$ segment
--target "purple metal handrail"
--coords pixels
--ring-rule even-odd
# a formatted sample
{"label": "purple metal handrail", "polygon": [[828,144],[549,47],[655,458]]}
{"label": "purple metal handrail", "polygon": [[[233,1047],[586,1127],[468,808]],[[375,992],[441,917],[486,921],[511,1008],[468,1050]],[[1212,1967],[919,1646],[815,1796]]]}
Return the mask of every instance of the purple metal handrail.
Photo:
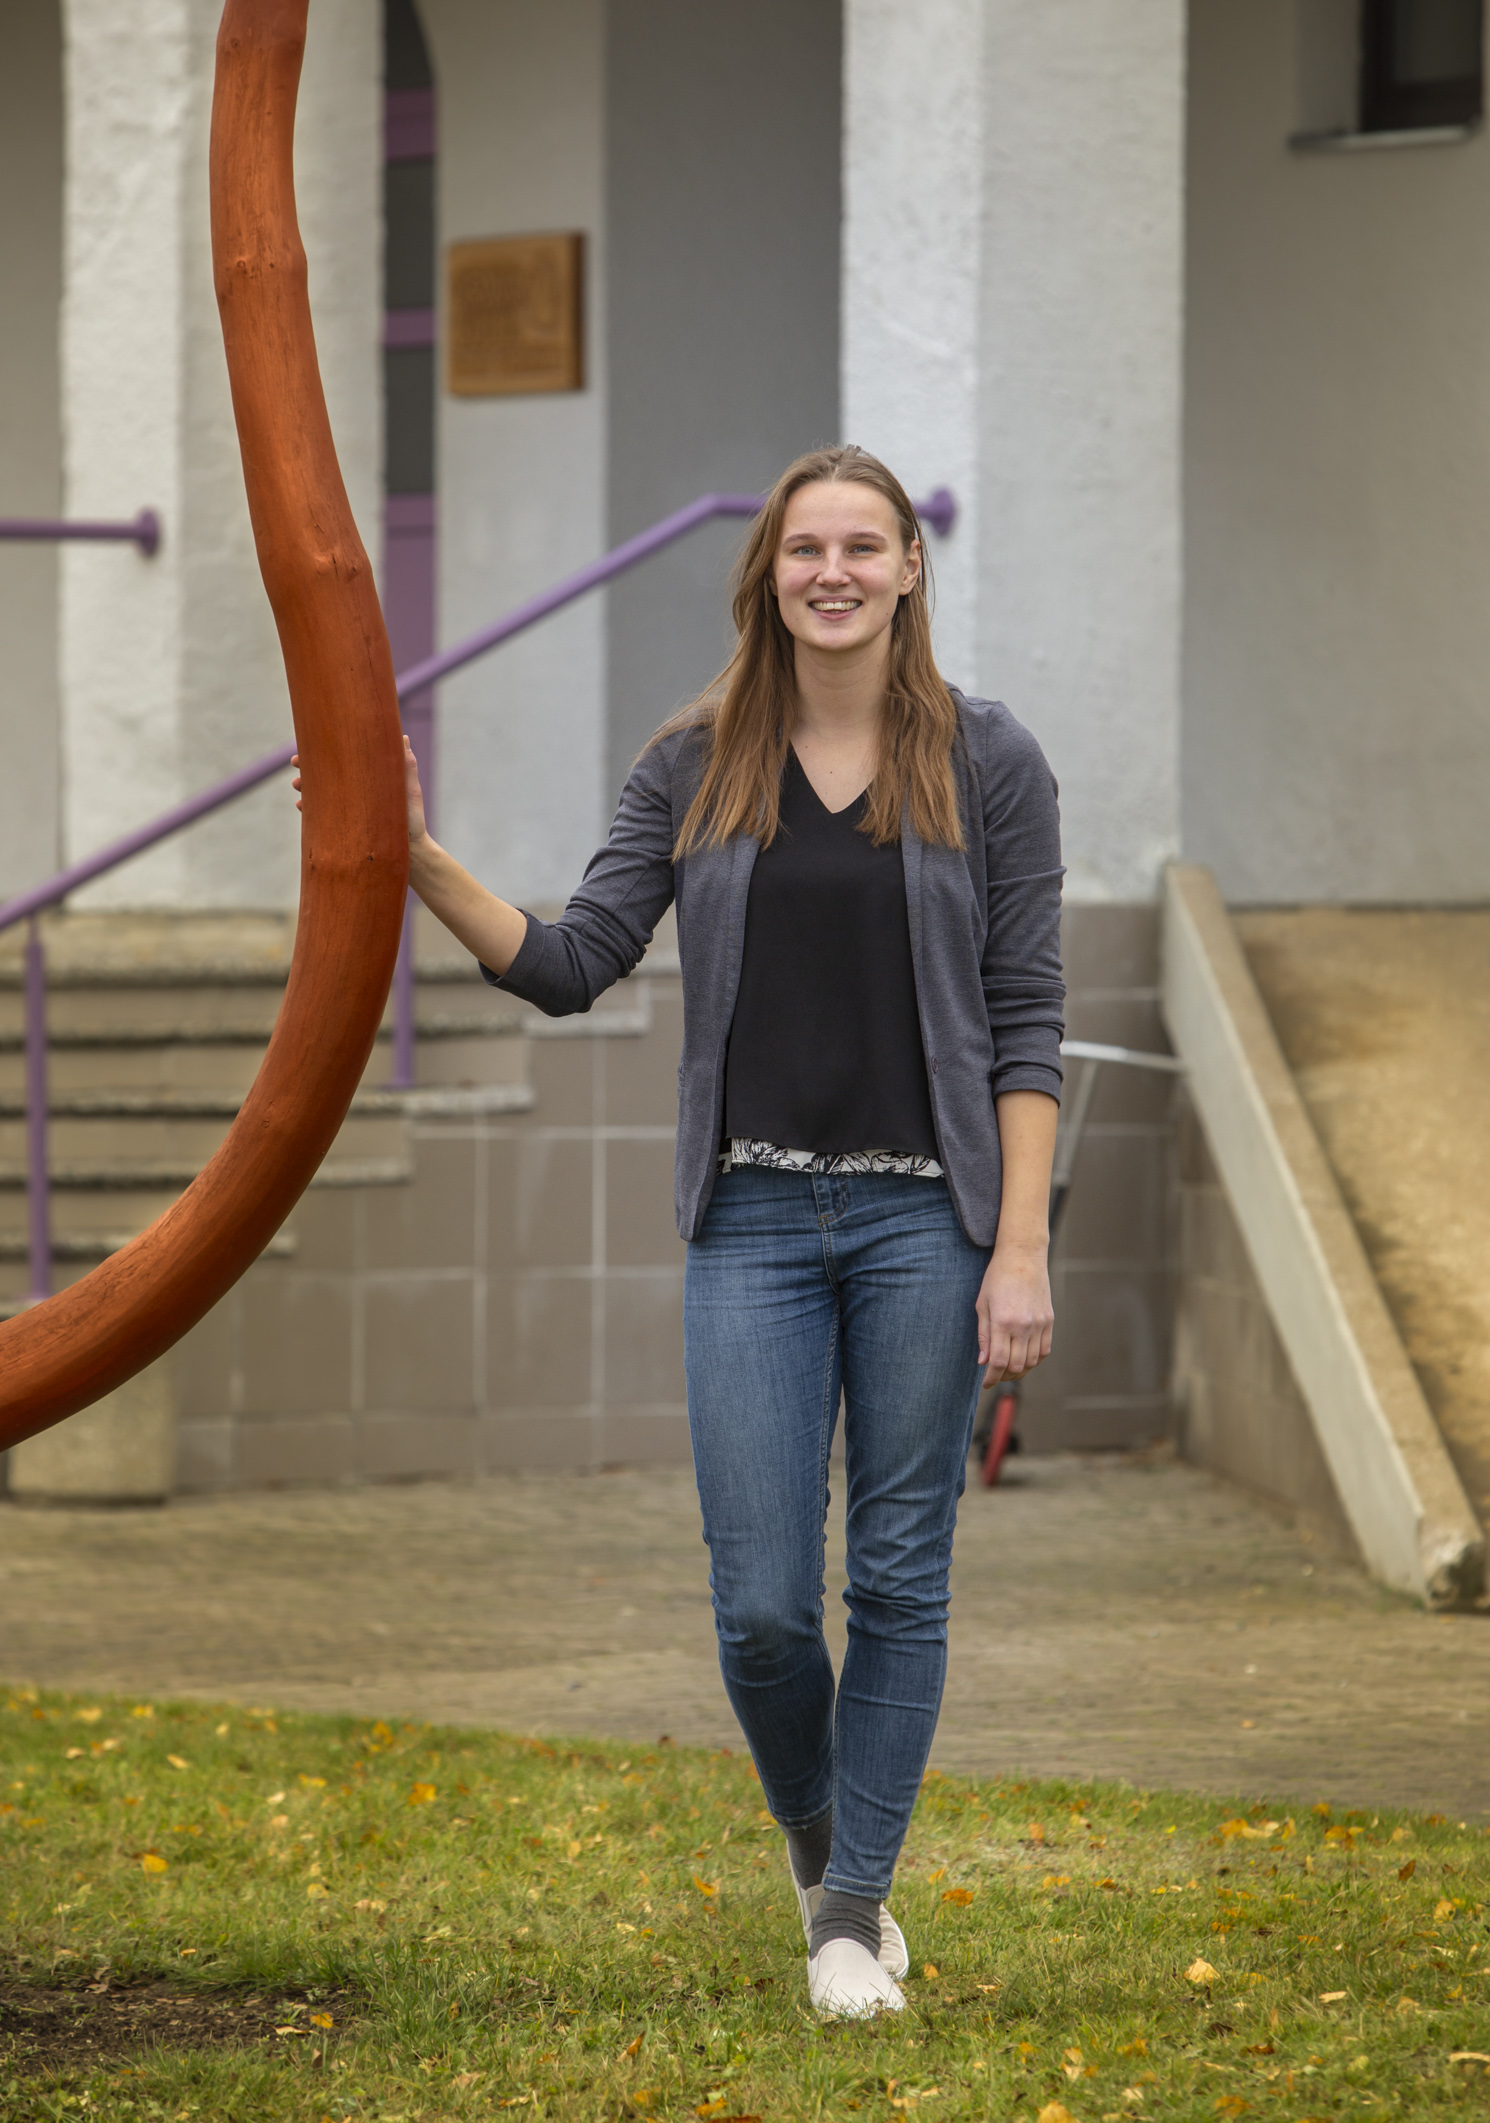
{"label": "purple metal handrail", "polygon": [[[0,906],[0,932],[24,920],[30,924],[25,956],[25,1038],[27,1117],[28,1226],[31,1302],[51,1295],[50,1218],[46,1139],[48,1114],[44,952],[37,916],[88,883],[241,796],[289,765],[295,749],[283,747]],[[709,493],[663,519],[472,636],[412,667],[395,681],[401,702],[417,695],[569,603],[612,580],[710,519],[755,516],[763,503],[760,495]],[[394,982],[394,1042],[392,1088],[410,1088],[414,1081],[415,1041],[413,927],[411,895]],[[133,526],[83,525],[45,527],[35,534],[137,539],[145,552],[144,536],[159,537],[153,512],[143,510]],[[922,521],[941,536],[949,534],[958,514],[954,495],[942,486],[917,507]]]}
{"label": "purple metal handrail", "polygon": [[158,552],[161,538],[160,518],[155,510],[143,507],[130,521],[108,520],[72,520],[17,518],[0,518],[0,541],[36,541],[133,542],[147,558]]}

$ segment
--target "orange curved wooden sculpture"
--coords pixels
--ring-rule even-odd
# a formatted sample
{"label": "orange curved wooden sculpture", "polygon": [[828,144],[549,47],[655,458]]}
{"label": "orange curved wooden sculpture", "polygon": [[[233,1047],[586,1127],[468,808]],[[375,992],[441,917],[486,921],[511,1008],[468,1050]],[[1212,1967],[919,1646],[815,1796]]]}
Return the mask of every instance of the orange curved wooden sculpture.
{"label": "orange curved wooden sculpture", "polygon": [[372,1048],[397,954],[408,863],[400,726],[391,658],[373,578],[341,481],[318,371],[293,191],[293,125],[309,0],[227,0],[220,26],[211,141],[212,237],[216,283],[254,536],[283,651],[305,784],[299,922],[285,999],[261,1069],[223,1145],[189,1189],[150,1227],[83,1280],[0,1327],[0,1448],[8,1447],[95,1401],[170,1347],[241,1275],[277,1230],[331,1146]]}

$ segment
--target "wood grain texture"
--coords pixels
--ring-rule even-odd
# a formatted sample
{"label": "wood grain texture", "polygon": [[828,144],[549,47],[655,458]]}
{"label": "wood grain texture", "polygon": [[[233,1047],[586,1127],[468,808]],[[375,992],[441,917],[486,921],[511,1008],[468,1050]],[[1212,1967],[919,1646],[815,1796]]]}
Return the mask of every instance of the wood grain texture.
{"label": "wood grain texture", "polygon": [[397,953],[408,866],[400,725],[391,657],[372,574],[340,476],[318,369],[293,189],[293,128],[309,0],[227,0],[219,30],[211,142],[212,237],[216,285],[254,536],[283,651],[305,784],[299,924],[284,1002],[260,1072],[225,1142],[194,1183],[154,1224],[84,1279],[0,1327],[0,1450],[87,1406],[165,1351],[236,1281],[280,1226],[330,1148],[372,1049]]}

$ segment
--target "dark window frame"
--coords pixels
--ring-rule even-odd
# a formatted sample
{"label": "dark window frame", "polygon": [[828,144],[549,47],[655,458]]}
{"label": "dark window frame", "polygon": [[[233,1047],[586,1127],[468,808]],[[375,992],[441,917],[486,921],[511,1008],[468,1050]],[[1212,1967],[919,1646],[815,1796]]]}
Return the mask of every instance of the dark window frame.
{"label": "dark window frame", "polygon": [[[1480,123],[1484,108],[1484,65],[1471,75],[1426,82],[1405,82],[1396,77],[1392,58],[1396,10],[1404,0],[1362,0],[1361,21],[1360,131],[1365,132],[1411,131],[1450,126],[1468,126]],[[1481,36],[1483,45],[1483,4],[1480,0]]]}

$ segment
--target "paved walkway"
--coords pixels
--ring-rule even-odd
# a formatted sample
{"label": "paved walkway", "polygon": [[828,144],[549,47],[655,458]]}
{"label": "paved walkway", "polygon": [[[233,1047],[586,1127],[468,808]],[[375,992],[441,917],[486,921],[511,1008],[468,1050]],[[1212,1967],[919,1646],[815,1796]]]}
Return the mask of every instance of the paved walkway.
{"label": "paved walkway", "polygon": [[[186,1696],[642,1740],[740,1744],[717,1675],[696,1501],[687,1474],[630,1473],[185,1500],[155,1512],[32,1511],[0,1504],[0,1672],[8,1679],[79,1690]],[[1111,1777],[1295,1801],[1408,1805],[1490,1820],[1490,1617],[1429,1615],[1379,1590],[1354,1567],[1319,1554],[1250,1500],[1185,1466],[1061,1460],[1015,1462],[1007,1487],[967,1495],[957,1541],[951,1670],[935,1760],[949,1770]]]}

